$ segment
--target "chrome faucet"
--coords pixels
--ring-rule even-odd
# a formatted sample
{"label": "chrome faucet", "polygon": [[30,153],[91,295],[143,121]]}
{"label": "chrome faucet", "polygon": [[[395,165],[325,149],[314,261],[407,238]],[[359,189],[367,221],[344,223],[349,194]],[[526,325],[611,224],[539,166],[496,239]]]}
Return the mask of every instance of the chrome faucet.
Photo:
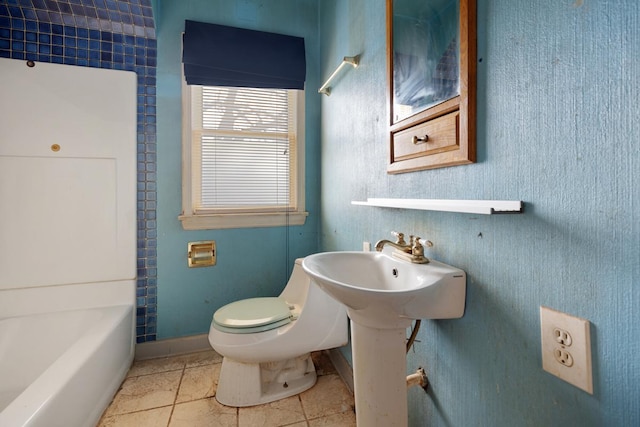
{"label": "chrome faucet", "polygon": [[[408,245],[404,239],[404,233],[393,232],[391,233],[397,237],[396,243],[389,240],[381,240],[376,243],[376,251],[381,252],[386,244],[396,249],[392,252],[392,256],[415,263],[428,263],[429,259],[424,256],[424,247],[421,241],[421,237],[410,236]],[[433,246],[432,241],[426,241],[425,244],[429,247]]]}

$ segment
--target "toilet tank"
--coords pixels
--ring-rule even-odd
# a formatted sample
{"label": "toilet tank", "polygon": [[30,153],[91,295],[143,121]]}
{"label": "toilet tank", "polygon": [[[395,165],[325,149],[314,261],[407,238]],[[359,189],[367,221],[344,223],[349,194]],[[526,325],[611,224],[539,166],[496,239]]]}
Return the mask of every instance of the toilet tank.
{"label": "toilet tank", "polygon": [[298,337],[302,340],[309,339],[315,341],[318,337],[322,337],[321,342],[315,343],[316,349],[324,349],[344,346],[348,341],[348,320],[345,306],[331,297],[313,282],[302,268],[302,259],[296,259],[292,273],[286,287],[280,295],[289,303],[299,305],[302,311],[292,327],[304,333],[305,337]]}
{"label": "toilet tank", "polygon": [[284,298],[289,303],[299,305],[303,307],[306,301],[310,282],[310,278],[302,268],[302,262],[303,258],[299,258],[295,260],[293,269],[288,281],[283,291],[281,292],[280,297]]}

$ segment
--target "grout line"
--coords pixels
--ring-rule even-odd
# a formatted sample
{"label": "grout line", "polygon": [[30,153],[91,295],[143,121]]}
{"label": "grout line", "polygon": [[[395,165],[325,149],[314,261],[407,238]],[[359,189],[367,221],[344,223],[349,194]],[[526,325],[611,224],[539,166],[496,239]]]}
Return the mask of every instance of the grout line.
{"label": "grout line", "polygon": [[161,374],[170,372],[174,372],[182,370],[184,370],[184,368],[176,368],[178,369],[173,369],[154,371],[154,372],[138,374],[129,376],[128,375],[125,379],[145,377],[147,376]]}
{"label": "grout line", "polygon": [[302,412],[305,418],[305,423],[306,421],[307,426],[309,426],[309,420],[303,403],[301,397],[299,393],[297,396],[299,401]]}
{"label": "grout line", "polygon": [[175,407],[177,400],[184,376],[187,362],[185,361],[183,364],[182,371],[179,383],[176,392],[173,403],[171,407],[171,412],[168,420],[167,427],[171,424],[172,419],[175,409]]}

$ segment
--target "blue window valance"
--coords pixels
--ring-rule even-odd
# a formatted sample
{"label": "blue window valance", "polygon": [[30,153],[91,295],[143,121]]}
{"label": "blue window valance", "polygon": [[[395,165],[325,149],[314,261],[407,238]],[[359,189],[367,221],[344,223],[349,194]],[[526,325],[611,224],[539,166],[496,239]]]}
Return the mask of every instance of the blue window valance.
{"label": "blue window valance", "polygon": [[304,38],[186,20],[183,41],[183,54],[184,72],[187,84],[192,85],[221,86],[290,89],[303,89],[306,73]]}

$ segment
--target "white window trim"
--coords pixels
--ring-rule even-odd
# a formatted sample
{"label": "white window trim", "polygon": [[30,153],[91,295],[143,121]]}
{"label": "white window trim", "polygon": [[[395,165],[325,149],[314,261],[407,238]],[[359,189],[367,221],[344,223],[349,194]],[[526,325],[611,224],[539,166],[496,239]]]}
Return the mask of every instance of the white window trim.
{"label": "white window trim", "polygon": [[194,212],[192,200],[192,158],[191,151],[192,147],[191,110],[191,91],[182,75],[182,213],[178,217],[184,230],[219,229],[267,227],[294,225],[304,225],[306,218],[309,214],[305,210],[305,178],[304,97],[304,91],[298,91],[296,106],[296,116],[304,119],[296,120],[297,130],[297,180],[296,185],[297,209],[293,211],[252,213],[248,212],[230,213],[198,213]]}

